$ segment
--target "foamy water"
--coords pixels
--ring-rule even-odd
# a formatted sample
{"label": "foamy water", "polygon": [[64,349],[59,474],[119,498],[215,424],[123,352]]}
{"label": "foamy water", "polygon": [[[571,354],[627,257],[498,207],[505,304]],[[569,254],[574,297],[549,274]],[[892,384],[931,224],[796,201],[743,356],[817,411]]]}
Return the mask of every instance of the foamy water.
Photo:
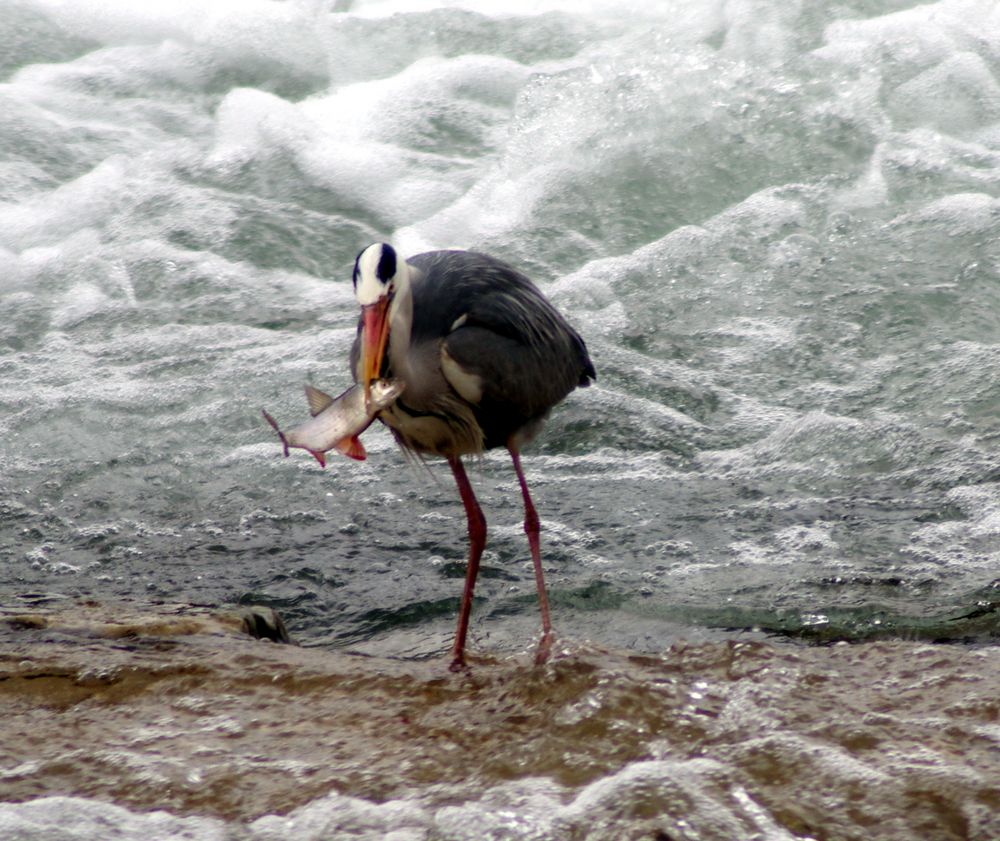
{"label": "foamy water", "polygon": [[93,603],[0,612],[0,692],[6,713],[0,725],[0,782],[15,802],[0,806],[0,833],[18,841],[77,839],[397,839],[713,839],[993,839],[1000,827],[997,763],[1000,649],[890,642],[808,648],[745,642],[674,645],[656,655],[630,655],[590,645],[559,644],[549,665],[532,669],[529,658],[473,657],[470,673],[452,675],[439,663],[350,656],[322,649],[281,646],[235,637],[232,618],[178,605],[102,607]]}
{"label": "foamy water", "polygon": [[[530,274],[586,338],[599,380],[560,405],[524,462],[543,521],[543,550],[560,637],[655,654],[676,641],[756,640],[775,635],[819,641],[889,639],[994,643],[1000,575],[1000,391],[1000,8],[990,1],[803,3],[772,0],[662,3],[171,2],[0,1],[0,602],[59,604],[65,596],[274,605],[303,644],[381,656],[436,657],[448,649],[466,553],[464,516],[445,467],[411,468],[382,429],[366,432],[367,462],[333,461],[325,471],[301,452],[286,461],[259,408],[289,420],[304,416],[303,381],[335,394],[350,382],[346,361],[358,311],[348,282],[353,256],[370,241],[390,240],[404,253],[453,246],[491,251]],[[505,456],[489,454],[471,472],[491,528],[472,629],[473,648],[499,656],[529,649],[539,627],[516,482]]]}

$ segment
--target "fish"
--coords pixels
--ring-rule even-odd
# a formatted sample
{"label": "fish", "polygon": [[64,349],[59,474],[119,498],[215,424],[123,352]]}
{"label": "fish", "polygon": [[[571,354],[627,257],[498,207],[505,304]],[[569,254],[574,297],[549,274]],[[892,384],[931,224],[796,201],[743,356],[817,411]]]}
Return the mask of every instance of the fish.
{"label": "fish", "polygon": [[265,419],[277,433],[284,447],[284,455],[288,458],[290,448],[306,449],[324,468],[326,464],[325,452],[334,449],[355,460],[364,460],[367,455],[359,437],[371,424],[379,412],[393,403],[405,388],[401,380],[378,380],[372,384],[370,401],[366,403],[364,387],[359,384],[354,385],[335,398],[310,385],[304,387],[312,418],[287,432],[282,430],[275,419],[265,410],[261,410]]}

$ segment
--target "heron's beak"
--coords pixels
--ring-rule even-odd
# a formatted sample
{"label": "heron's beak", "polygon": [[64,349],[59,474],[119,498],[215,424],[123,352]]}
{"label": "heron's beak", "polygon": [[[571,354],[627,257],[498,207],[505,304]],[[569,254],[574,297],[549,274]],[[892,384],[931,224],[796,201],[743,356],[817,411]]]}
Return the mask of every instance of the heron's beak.
{"label": "heron's beak", "polygon": [[379,378],[388,338],[389,330],[388,310],[390,301],[389,296],[384,296],[373,304],[362,306],[362,320],[363,328],[362,337],[361,370],[362,383],[364,387],[366,405],[370,404],[370,393],[371,383]]}

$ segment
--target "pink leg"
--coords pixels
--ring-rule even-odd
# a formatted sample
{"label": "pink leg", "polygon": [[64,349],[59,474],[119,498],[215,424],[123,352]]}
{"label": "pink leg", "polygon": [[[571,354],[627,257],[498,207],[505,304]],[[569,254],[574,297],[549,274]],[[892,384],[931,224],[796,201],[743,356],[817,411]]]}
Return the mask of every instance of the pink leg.
{"label": "pink leg", "polygon": [[536,653],[536,664],[543,664],[549,656],[552,640],[552,630],[548,603],[540,552],[540,525],[538,516],[531,499],[527,483],[521,466],[519,452],[514,447],[508,446],[521,488],[525,511],[524,530],[528,538],[534,569],[542,622],[543,635]]}
{"label": "pink leg", "polygon": [[460,606],[457,629],[452,652],[451,671],[459,671],[465,667],[464,651],[471,612],[474,590],[480,562],[486,539],[486,521],[459,456],[453,456],[448,458],[467,516],[469,539],[469,557],[465,585]]}

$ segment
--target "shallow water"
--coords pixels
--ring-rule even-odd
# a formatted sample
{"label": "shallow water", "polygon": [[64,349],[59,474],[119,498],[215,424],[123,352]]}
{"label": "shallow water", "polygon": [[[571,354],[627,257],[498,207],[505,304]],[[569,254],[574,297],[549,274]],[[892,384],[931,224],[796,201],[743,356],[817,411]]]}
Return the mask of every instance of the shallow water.
{"label": "shallow water", "polygon": [[[383,429],[366,432],[367,462],[333,461],[325,471],[300,451],[286,461],[260,407],[286,422],[305,416],[304,381],[336,394],[350,382],[346,361],[357,313],[349,281],[352,257],[368,242],[386,238],[407,254],[438,247],[481,248],[528,272],[587,339],[599,381],[561,404],[523,460],[543,522],[543,551],[559,639],[657,655],[676,641],[710,645],[771,639],[996,642],[1000,581],[1000,8],[988,0],[805,3],[750,0],[561,3],[231,2],[130,3],[123,0],[0,0],[0,604],[59,604],[67,597],[274,606],[303,645],[382,657],[438,658],[449,648],[465,558],[464,517],[446,466],[409,466]],[[516,481],[505,455],[489,454],[470,470],[491,527],[470,638],[481,657],[502,658],[530,650],[539,628]]]}
{"label": "shallow water", "polygon": [[475,658],[469,674],[449,674],[439,663],[367,658],[237,639],[229,618],[177,606],[103,606],[91,603],[6,614],[0,627],[0,692],[6,713],[0,726],[1,781],[15,803],[0,807],[2,837],[20,839],[138,838],[255,839],[793,839],[797,838],[988,839],[1000,832],[999,733],[1000,649],[893,642],[806,648],[755,642],[677,643],[657,655],[634,655],[590,645],[559,646],[550,665],[533,669],[528,658]]}

